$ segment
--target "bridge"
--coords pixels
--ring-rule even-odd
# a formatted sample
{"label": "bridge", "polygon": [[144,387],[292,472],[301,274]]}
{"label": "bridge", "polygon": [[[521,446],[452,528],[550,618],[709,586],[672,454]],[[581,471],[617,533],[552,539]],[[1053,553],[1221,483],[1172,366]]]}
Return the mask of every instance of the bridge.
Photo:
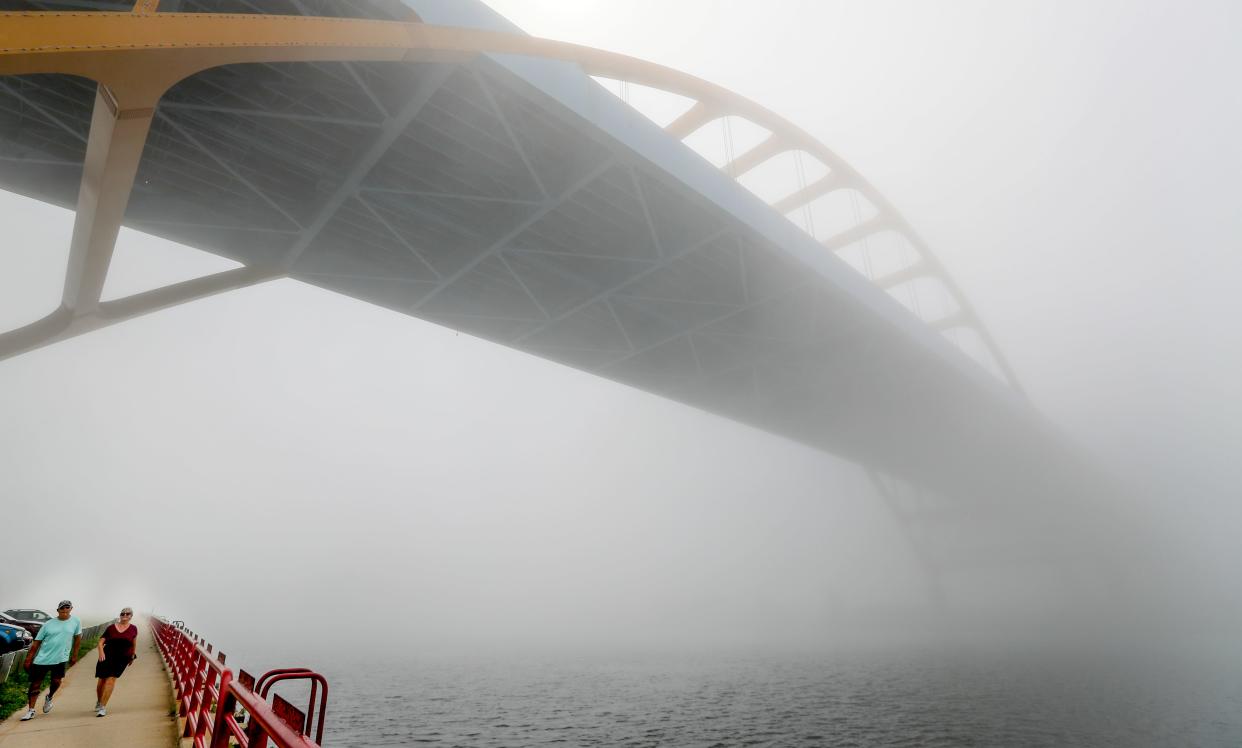
{"label": "bridge", "polygon": [[[526,36],[473,0],[0,0],[0,187],[77,211],[62,297],[43,319],[0,334],[0,360],[186,302],[286,277],[414,316],[709,411],[864,465],[907,529],[945,508],[922,506],[922,490],[950,498],[955,521],[979,518],[991,504],[1041,509],[1091,496],[1104,481],[1072,446],[1027,403],[1005,358],[964,294],[908,221],[854,168],[802,129],[759,104],[693,76],[626,56]],[[121,225],[226,257],[238,268],[117,299],[102,294]],[[677,95],[686,105],[666,122],[652,120],[628,100],[634,85]],[[992,540],[1010,551],[1034,533],[1034,524],[1012,524]],[[723,158],[704,158],[695,139],[712,130],[722,133]],[[792,186],[770,191],[764,171],[791,166]],[[948,562],[911,540],[929,568]],[[759,133],[740,149],[735,131]],[[1069,546],[1064,524],[1048,531]]]}
{"label": "bridge", "polygon": [[[333,2],[324,0],[5,0],[0,18],[0,187],[77,210],[61,304],[42,319],[0,335],[0,359],[165,308],[277,278],[295,279],[446,326],[725,416],[863,464],[893,501],[899,485],[918,486],[970,503],[1040,504],[1092,490],[1098,478],[1068,443],[1027,404],[1003,356],[961,291],[909,223],[862,175],[800,128],[756,103],[695,77],[627,56],[525,36],[479,3],[456,0]],[[121,224],[238,262],[236,269],[109,301],[101,294]],[[689,103],[673,120],[658,124],[628,104],[624,93],[631,84],[672,92]],[[797,181],[788,191],[764,195],[753,178],[783,159],[794,164]],[[725,130],[726,158],[713,164],[688,144],[713,126]],[[738,153],[729,132],[744,122],[761,138]],[[930,288],[946,302],[938,314],[924,313],[917,299]]]}

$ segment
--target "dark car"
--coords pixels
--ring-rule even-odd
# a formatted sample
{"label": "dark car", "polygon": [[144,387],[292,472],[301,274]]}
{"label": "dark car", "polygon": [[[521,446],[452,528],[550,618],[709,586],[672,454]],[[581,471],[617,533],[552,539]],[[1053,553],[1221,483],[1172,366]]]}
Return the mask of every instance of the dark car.
{"label": "dark car", "polygon": [[[41,610],[33,608],[12,608],[0,612],[17,619],[17,625],[32,624],[38,624],[41,630],[44,624],[57,616],[48,615]],[[36,629],[35,634],[40,631]]]}
{"label": "dark car", "polygon": [[0,654],[23,649],[29,647],[33,638],[30,632],[19,626],[0,623]]}
{"label": "dark car", "polygon": [[26,630],[33,636],[37,635],[43,624],[40,622],[32,620],[22,620],[6,613],[0,611],[0,624],[3,624],[20,627]]}

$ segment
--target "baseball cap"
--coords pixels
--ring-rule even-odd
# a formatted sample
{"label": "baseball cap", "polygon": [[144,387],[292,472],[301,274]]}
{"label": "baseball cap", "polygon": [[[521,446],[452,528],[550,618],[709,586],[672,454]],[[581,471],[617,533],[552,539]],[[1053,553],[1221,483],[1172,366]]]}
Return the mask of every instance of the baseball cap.
{"label": "baseball cap", "polygon": [[68,600],[61,600],[57,607],[57,610],[68,607],[68,608],[72,608],[73,606],[72,602]]}

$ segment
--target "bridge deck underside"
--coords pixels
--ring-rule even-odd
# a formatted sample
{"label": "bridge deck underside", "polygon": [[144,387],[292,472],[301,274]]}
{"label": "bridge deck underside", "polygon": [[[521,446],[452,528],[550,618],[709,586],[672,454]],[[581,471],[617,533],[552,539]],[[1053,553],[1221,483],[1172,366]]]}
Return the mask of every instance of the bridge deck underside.
{"label": "bridge deck underside", "polygon": [[[496,63],[482,57],[470,63],[353,63],[240,65],[208,70],[173,87],[157,110],[124,223],[134,228],[252,265],[275,265],[292,258],[291,277],[678,400],[908,477],[961,479],[965,467],[1036,443],[1023,413],[905,337],[831,282],[680,184],[660,168],[590,129]],[[61,76],[0,78],[0,186],[72,208],[76,201],[95,88],[90,81]],[[245,10],[248,4],[182,1],[180,10]],[[63,4],[47,2],[20,5],[54,9]],[[323,3],[299,6],[321,13]]]}

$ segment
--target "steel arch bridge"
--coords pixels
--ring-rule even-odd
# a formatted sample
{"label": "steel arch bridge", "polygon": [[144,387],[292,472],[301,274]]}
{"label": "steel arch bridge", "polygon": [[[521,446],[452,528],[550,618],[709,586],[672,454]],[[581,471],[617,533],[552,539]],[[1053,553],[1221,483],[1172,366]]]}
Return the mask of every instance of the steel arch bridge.
{"label": "steel arch bridge", "polygon": [[[1010,369],[964,295],[906,220],[854,169],[803,130],[752,101],[689,75],[623,55],[525,36],[479,4],[457,0],[175,0],[0,0],[0,181],[3,188],[77,209],[63,298],[45,318],[0,335],[0,359],[170,306],[276,278],[293,278],[457,329],[729,417],[859,462],[877,471],[957,496],[1032,498],[1065,492],[1064,476],[1085,470],[1078,457],[1024,402]],[[101,295],[121,224],[235,260],[240,268],[111,301]],[[682,141],[723,117],[746,119],[767,133],[757,144],[715,167]],[[591,76],[641,84],[690,98],[692,105],[661,128],[606,91]],[[791,152],[816,164],[824,175],[766,202],[738,181]],[[868,205],[868,213],[825,237],[786,218],[844,193]],[[887,233],[903,242],[905,259],[886,272],[862,274],[839,257]],[[925,320],[886,291],[931,281],[953,302],[947,314]],[[944,339],[943,330],[971,328],[989,356],[995,376]]]}

